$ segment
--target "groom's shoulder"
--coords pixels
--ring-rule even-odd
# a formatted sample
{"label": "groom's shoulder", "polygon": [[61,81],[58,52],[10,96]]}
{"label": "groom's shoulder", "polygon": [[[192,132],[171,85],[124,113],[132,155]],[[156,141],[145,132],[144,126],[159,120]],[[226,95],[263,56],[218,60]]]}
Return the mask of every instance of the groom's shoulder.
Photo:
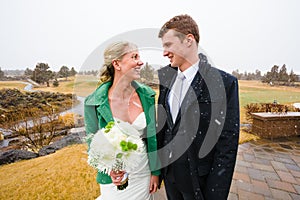
{"label": "groom's shoulder", "polygon": [[177,72],[178,68],[176,67],[172,67],[170,64],[166,66],[159,69],[158,70],[158,77],[160,81],[161,82],[170,80]]}

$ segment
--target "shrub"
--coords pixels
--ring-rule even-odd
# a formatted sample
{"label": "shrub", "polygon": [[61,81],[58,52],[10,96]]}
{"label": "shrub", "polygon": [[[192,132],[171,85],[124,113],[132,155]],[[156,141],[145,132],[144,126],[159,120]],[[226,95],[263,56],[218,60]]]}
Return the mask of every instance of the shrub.
{"label": "shrub", "polygon": [[60,115],[59,117],[59,121],[61,122],[67,127],[72,128],[70,127],[75,127],[75,123],[74,119],[75,115],[74,113],[65,113],[64,115]]}
{"label": "shrub", "polygon": [[291,105],[287,105],[275,103],[252,103],[248,104],[244,107],[246,111],[246,118],[251,124],[252,122],[252,113],[262,112],[266,112],[283,114],[289,112],[299,112],[299,109],[298,109]]}
{"label": "shrub", "polygon": [[57,79],[56,78],[53,82],[53,86],[56,87],[60,86],[59,85],[59,83]]}

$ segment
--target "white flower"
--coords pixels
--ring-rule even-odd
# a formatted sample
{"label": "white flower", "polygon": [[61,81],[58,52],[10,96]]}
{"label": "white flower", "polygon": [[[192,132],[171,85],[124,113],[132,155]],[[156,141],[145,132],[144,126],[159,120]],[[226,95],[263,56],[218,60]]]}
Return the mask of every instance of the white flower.
{"label": "white flower", "polygon": [[[90,146],[88,153],[88,164],[101,171],[106,172],[113,170],[133,171],[140,161],[140,154],[143,153],[144,144],[142,140],[139,136],[138,131],[134,128],[127,122],[118,121],[114,123],[110,122],[106,128],[103,128],[96,133],[94,135],[91,141]],[[116,169],[116,163],[122,163],[122,169]]]}

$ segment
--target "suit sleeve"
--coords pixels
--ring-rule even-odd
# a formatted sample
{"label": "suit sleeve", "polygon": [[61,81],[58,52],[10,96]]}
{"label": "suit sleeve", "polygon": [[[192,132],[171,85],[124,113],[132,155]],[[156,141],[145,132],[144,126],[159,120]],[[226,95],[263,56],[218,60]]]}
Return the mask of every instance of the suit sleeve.
{"label": "suit sleeve", "polygon": [[238,85],[238,81],[233,77],[230,82],[224,83],[228,86],[226,89],[226,100],[227,98],[226,107],[226,116],[224,126],[222,130],[221,134],[215,147],[215,151],[213,164],[210,172],[207,178],[207,185],[205,193],[206,199],[213,199],[226,200],[229,192],[233,174],[235,165],[238,147],[239,135],[239,128],[240,121],[239,114],[239,106]]}

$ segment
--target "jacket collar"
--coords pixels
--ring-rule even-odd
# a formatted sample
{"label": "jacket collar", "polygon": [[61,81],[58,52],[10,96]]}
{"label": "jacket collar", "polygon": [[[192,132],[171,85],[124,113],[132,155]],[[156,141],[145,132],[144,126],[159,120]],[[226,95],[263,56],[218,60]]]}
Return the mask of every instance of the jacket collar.
{"label": "jacket collar", "polygon": [[[92,93],[89,97],[86,102],[86,105],[95,106],[97,110],[105,120],[107,122],[112,121],[114,120],[112,114],[108,99],[108,91],[113,82],[109,81],[102,84],[97,88],[95,92]],[[133,80],[132,84],[139,96],[141,100],[142,106],[146,103],[145,101],[149,102],[148,103],[152,102],[155,95],[155,92],[152,90],[150,90],[144,85]]]}

